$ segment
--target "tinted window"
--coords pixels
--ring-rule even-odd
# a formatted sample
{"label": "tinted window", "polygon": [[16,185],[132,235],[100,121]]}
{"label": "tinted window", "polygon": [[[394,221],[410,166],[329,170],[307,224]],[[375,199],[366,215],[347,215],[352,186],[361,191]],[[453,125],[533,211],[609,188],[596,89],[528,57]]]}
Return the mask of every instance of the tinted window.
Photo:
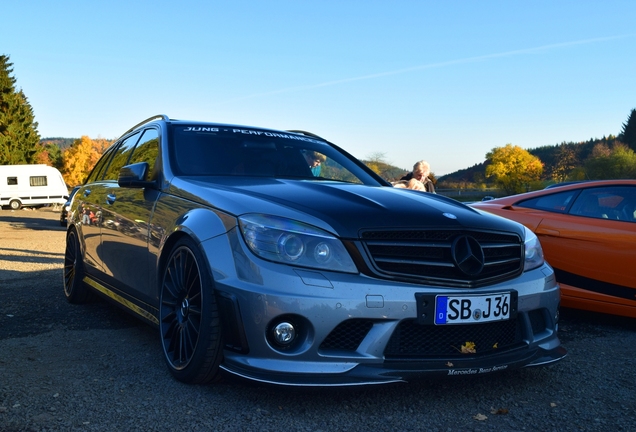
{"label": "tinted window", "polygon": [[615,187],[608,187],[594,188],[583,190],[574,203],[570,211],[573,215],[604,219],[627,221],[632,222],[636,222],[636,188],[627,186],[617,186]]}
{"label": "tinted window", "polygon": [[[181,175],[208,176],[247,176],[270,177],[310,180],[331,180],[378,185],[377,181],[355,162],[332,146],[318,139],[298,134],[249,129],[221,128],[179,125],[173,128],[172,156],[174,161],[175,171]],[[317,160],[321,163],[319,170],[314,166]]]}
{"label": "tinted window", "polygon": [[7,177],[7,185],[18,185],[18,178],[16,177]]}
{"label": "tinted window", "polygon": [[159,143],[159,137],[157,129],[146,129],[144,132],[127,164],[132,164],[142,162],[147,162],[149,165],[149,170],[147,174],[147,179],[152,179],[154,174],[155,164],[158,155]]}
{"label": "tinted window", "polygon": [[120,169],[125,165],[126,165],[129,158],[139,137],[139,133],[137,133],[125,139],[117,150],[105,171],[103,178],[105,180],[117,180],[118,178]]}
{"label": "tinted window", "polygon": [[578,193],[578,189],[573,191],[569,191],[542,196],[520,202],[516,204],[517,206],[536,209],[545,211],[561,213],[565,213],[567,209],[572,202],[574,197]]}
{"label": "tinted window", "polygon": [[113,145],[104,153],[91,172],[86,181],[86,183],[91,183],[101,179],[104,167],[108,164],[107,163],[114,152],[116,145]]}

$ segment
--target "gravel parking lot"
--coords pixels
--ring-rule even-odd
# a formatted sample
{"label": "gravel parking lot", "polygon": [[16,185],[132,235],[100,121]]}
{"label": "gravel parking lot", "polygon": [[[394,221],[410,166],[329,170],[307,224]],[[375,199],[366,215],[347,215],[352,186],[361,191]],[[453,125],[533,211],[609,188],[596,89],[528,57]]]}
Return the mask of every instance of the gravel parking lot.
{"label": "gravel parking lot", "polygon": [[570,355],[558,364],[542,368],[518,370],[477,377],[454,377],[447,380],[411,382],[407,384],[337,389],[309,389],[265,386],[230,378],[212,386],[188,386],[173,380],[164,365],[156,331],[101,300],[82,306],[69,305],[63,297],[62,276],[65,230],[59,224],[59,213],[47,208],[36,210],[0,210],[0,431],[157,431],[176,430],[201,431],[553,431],[636,431],[636,320],[563,310],[559,336]]}

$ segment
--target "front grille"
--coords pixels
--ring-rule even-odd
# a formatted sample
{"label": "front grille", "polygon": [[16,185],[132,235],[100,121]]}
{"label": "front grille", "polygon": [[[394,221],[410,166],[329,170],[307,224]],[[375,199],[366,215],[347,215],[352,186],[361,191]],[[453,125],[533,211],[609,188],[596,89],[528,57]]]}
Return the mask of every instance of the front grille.
{"label": "front grille", "polygon": [[519,345],[522,341],[522,334],[516,319],[511,320],[469,325],[446,325],[442,326],[417,324],[414,320],[406,320],[400,323],[393,334],[385,349],[385,358],[394,360],[399,359],[424,359],[428,358],[461,356],[461,348],[468,342],[474,343],[476,351],[475,355],[485,355],[503,351]]}
{"label": "front grille", "polygon": [[320,350],[336,350],[355,351],[373,326],[372,322],[368,320],[358,319],[350,319],[339,324],[325,339],[320,346]]}
{"label": "front grille", "polygon": [[[372,262],[376,274],[381,277],[402,279],[431,284],[464,287],[474,287],[508,280],[520,274],[523,269],[523,242],[515,233],[507,233],[465,230],[409,230],[407,231],[367,231],[362,233],[361,240]],[[479,271],[467,272],[459,267],[453,256],[453,243],[462,235],[477,242],[483,252],[483,268]]]}

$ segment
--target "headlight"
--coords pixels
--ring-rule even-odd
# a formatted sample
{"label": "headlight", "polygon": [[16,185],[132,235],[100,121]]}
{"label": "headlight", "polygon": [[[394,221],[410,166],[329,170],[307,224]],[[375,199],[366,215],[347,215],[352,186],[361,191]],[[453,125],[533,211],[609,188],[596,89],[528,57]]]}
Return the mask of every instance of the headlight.
{"label": "headlight", "polygon": [[272,261],[306,267],[352,273],[358,272],[356,267],[341,241],[329,233],[315,227],[293,220],[279,217],[257,214],[252,214],[239,217],[239,225],[243,236],[250,250],[259,257]]}
{"label": "headlight", "polygon": [[524,271],[531,270],[540,266],[544,263],[544,256],[540,242],[536,235],[529,229],[524,226],[525,232],[525,254]]}

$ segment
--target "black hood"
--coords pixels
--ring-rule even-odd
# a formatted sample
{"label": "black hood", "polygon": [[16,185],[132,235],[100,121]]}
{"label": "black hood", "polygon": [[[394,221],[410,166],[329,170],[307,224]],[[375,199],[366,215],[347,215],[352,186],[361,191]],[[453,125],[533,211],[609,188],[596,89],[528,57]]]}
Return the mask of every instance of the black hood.
{"label": "black hood", "polygon": [[361,185],[328,181],[304,181],[264,178],[226,177],[194,178],[175,179],[173,186],[179,188],[171,192],[182,196],[186,189],[188,198],[196,197],[205,204],[232,212],[236,216],[248,213],[262,213],[288,217],[316,225],[316,220],[325,221],[340,238],[357,238],[362,229],[408,229],[459,228],[494,230],[515,232],[523,236],[521,226],[508,220],[480,212],[449,198],[429,193],[389,187]]}

